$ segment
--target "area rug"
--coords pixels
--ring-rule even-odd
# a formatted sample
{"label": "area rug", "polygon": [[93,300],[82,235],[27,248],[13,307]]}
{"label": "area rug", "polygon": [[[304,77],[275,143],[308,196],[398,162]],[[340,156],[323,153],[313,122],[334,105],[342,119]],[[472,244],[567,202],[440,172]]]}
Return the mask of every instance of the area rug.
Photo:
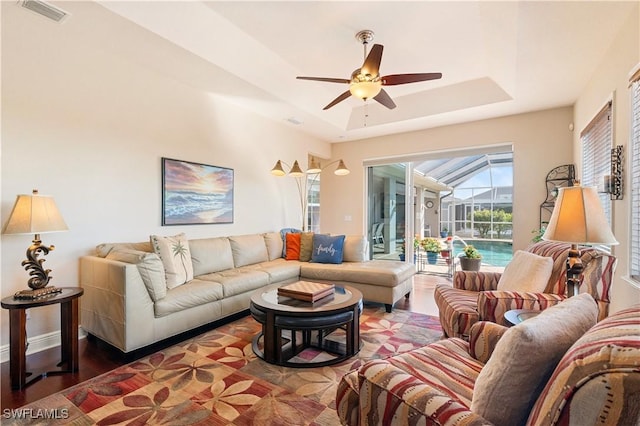
{"label": "area rug", "polygon": [[[396,309],[391,313],[385,313],[384,308],[364,307],[360,323],[362,347],[357,356],[330,367],[304,368],[290,368],[271,365],[256,357],[252,350],[252,339],[260,331],[260,325],[249,316],[218,328],[35,402],[19,409],[41,418],[14,420],[3,419],[3,424],[144,425],[339,425],[335,407],[335,393],[338,382],[344,374],[370,359],[383,358],[410,350],[440,339],[442,332],[438,318]],[[311,349],[297,355],[306,360],[319,360],[328,355]]]}

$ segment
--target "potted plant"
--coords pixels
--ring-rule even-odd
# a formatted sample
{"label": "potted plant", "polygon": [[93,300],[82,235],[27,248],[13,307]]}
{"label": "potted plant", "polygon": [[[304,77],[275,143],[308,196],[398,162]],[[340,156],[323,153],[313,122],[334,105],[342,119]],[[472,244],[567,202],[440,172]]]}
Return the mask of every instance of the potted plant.
{"label": "potted plant", "polygon": [[463,250],[463,252],[460,256],[460,263],[462,271],[479,271],[482,257],[479,251],[472,245],[466,245]]}
{"label": "potted plant", "polygon": [[427,237],[422,240],[420,244],[427,254],[427,260],[429,264],[436,264],[437,260],[437,257],[441,250],[441,245],[439,241],[435,238]]}
{"label": "potted plant", "polygon": [[441,238],[446,238],[448,235],[448,229],[445,225],[445,227],[443,227],[441,232],[440,233]]}

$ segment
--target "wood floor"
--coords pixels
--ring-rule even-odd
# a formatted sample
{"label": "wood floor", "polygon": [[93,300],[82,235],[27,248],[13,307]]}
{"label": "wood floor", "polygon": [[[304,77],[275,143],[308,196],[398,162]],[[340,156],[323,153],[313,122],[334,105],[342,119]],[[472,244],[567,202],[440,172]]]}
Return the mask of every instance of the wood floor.
{"label": "wood floor", "polygon": [[[161,349],[161,347],[152,347],[131,357],[123,357],[121,353],[96,339],[81,339],[79,343],[80,367],[78,372],[58,375],[51,375],[36,382],[19,391],[11,391],[9,376],[9,361],[2,363],[0,367],[0,410],[16,408],[35,401],[128,363],[138,358]],[[441,282],[450,283],[450,279],[431,275],[419,274],[414,276],[413,290],[409,299],[402,298],[393,307],[436,316],[438,312],[433,297],[433,292],[435,285]],[[33,354],[28,356],[27,363],[30,369],[39,370],[53,370],[60,357],[60,351],[59,347]],[[162,346],[170,345],[178,342],[170,342]]]}

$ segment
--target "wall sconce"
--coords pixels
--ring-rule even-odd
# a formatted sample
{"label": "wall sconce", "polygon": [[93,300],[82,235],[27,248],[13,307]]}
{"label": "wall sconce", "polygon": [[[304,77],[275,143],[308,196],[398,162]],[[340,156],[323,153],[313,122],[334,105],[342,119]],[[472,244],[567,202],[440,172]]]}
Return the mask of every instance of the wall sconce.
{"label": "wall sconce", "polygon": [[604,188],[604,192],[610,194],[610,200],[623,200],[623,190],[624,186],[623,177],[623,145],[617,145],[616,147],[611,149],[611,174],[603,177],[604,181],[603,184]]}

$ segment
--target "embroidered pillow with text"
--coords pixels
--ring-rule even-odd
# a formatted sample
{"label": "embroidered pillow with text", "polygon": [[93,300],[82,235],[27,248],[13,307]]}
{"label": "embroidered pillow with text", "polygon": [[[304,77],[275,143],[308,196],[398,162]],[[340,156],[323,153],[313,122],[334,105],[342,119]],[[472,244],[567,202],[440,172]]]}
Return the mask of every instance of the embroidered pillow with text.
{"label": "embroidered pillow with text", "polygon": [[322,263],[341,264],[343,260],[343,250],[345,237],[344,235],[334,236],[319,234],[314,234],[313,239],[313,246],[311,262]]}

